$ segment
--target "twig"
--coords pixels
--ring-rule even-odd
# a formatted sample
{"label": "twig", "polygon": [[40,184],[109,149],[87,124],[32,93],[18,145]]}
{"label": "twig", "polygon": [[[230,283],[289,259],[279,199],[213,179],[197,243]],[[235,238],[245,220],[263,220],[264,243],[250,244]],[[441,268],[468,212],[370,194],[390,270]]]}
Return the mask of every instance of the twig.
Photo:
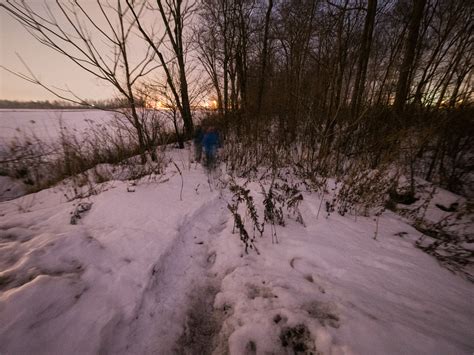
{"label": "twig", "polygon": [[183,176],[181,170],[177,164],[173,161],[174,166],[177,168],[179,175],[180,173],[181,181],[180,197],[180,201],[182,201],[182,194],[184,185],[184,181]]}

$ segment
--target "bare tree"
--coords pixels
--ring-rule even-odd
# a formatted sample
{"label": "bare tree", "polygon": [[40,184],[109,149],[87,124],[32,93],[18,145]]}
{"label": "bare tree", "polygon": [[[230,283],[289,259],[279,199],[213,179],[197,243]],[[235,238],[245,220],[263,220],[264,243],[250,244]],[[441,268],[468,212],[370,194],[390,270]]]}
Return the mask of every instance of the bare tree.
{"label": "bare tree", "polygon": [[222,86],[220,78],[219,57],[219,49],[217,36],[213,30],[208,28],[204,29],[204,25],[203,28],[197,28],[195,40],[196,40],[198,53],[198,58],[209,77],[213,86],[214,91],[217,98],[217,107],[221,115],[224,115],[224,110],[222,92]]}
{"label": "bare tree", "polygon": [[409,28],[405,47],[403,63],[401,64],[398,81],[394,105],[395,111],[399,113],[403,110],[410,86],[410,76],[413,66],[413,62],[415,58],[415,54],[419,38],[419,31],[425,5],[427,0],[414,0],[413,10],[411,15]]}
{"label": "bare tree", "polygon": [[147,30],[144,24],[140,18],[140,14],[134,1],[126,0],[128,7],[133,15],[139,30],[143,37],[156,54],[165,72],[168,84],[183,120],[185,129],[187,136],[193,135],[193,122],[189,97],[186,69],[186,50],[184,42],[184,36],[185,24],[189,19],[193,12],[193,6],[190,2],[181,0],[168,0],[166,1],[156,0],[156,4],[157,8],[152,5],[153,2],[145,0],[137,7],[146,6],[148,9],[157,10],[165,27],[165,35],[171,45],[171,49],[174,57],[172,61],[176,63],[178,70],[178,78],[173,77],[172,72],[169,67],[169,61],[165,59],[164,51],[160,47],[160,42],[156,43],[156,34],[151,30]]}
{"label": "bare tree", "polygon": [[357,116],[359,112],[362,96],[365,88],[365,84],[368,62],[371,50],[373,30],[374,28],[375,18],[377,6],[377,0],[369,0],[368,3],[366,18],[362,35],[357,73],[355,83],[353,88],[352,103],[352,113],[353,117]]}
{"label": "bare tree", "polygon": [[268,58],[268,46],[269,46],[268,42],[270,23],[271,16],[273,5],[273,0],[269,0],[269,1],[265,17],[265,23],[263,39],[263,47],[261,57],[262,64],[261,65],[261,72],[260,83],[258,92],[257,105],[257,113],[260,113],[263,97],[265,85],[265,81]]}
{"label": "bare tree", "polygon": [[[76,0],[64,1],[57,0],[54,6],[45,4],[41,12],[25,1],[18,1],[6,0],[0,7],[5,9],[8,13],[25,27],[31,35],[44,45],[61,54],[80,68],[97,78],[111,84],[126,101],[129,113],[125,112],[137,133],[139,149],[144,163],[147,148],[140,116],[137,111],[137,102],[135,88],[142,78],[157,68],[154,52],[147,47],[142,51],[132,49],[134,20],[129,15],[128,8],[122,8],[121,1],[117,0],[113,6],[108,2],[96,1],[94,7],[86,7]],[[61,98],[87,105],[87,100],[80,100],[77,96],[67,97],[41,83],[31,72],[29,76],[23,75],[24,79],[41,85]],[[143,6],[137,12],[142,13]]]}

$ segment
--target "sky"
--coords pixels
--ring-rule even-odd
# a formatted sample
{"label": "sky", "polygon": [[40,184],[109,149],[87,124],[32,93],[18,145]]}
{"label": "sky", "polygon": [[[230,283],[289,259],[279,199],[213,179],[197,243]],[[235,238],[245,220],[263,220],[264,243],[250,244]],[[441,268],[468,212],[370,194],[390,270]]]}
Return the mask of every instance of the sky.
{"label": "sky", "polygon": [[[0,65],[14,72],[29,73],[18,57],[19,54],[35,75],[46,84],[63,89],[68,88],[80,97],[87,99],[106,99],[114,96],[114,91],[111,86],[101,81],[77,67],[65,57],[41,44],[35,39],[16,21],[2,8],[0,8]],[[25,101],[36,100],[53,100],[57,98],[43,88],[19,78],[0,67],[0,99]],[[34,5],[42,4],[42,1],[34,0]]]}
{"label": "sky", "polygon": [[[10,72],[26,74],[30,77],[29,70],[45,85],[66,96],[74,97],[63,90],[71,91],[77,97],[84,100],[90,99],[97,100],[108,99],[116,97],[116,89],[109,83],[94,76],[74,63],[67,57],[42,44],[36,39],[19,23],[9,15],[8,11],[0,7],[0,99],[7,100],[32,101],[37,100],[57,100],[56,96],[40,86],[20,78]],[[84,0],[79,3],[101,30],[97,30],[84,16],[80,15],[81,28],[86,29],[87,35],[91,37],[101,57],[105,59],[111,67],[109,58],[114,58],[116,47],[110,45],[110,41],[100,31],[105,31],[110,37],[112,34],[107,22],[95,0]],[[133,68],[142,62],[150,48],[138,31],[132,30],[128,36],[127,47],[129,66]],[[33,9],[34,13],[46,17],[46,3],[65,32],[72,33],[72,27],[68,24],[53,0],[32,0],[25,3]],[[145,11],[140,14],[140,22],[151,36],[158,39],[163,37],[164,27],[156,11]],[[103,1],[99,2],[116,30],[117,29],[116,2]],[[163,71],[158,69],[146,76],[162,81],[164,77]],[[160,48],[166,59],[171,56],[168,46],[164,45]],[[126,17],[126,23],[130,18],[130,12]],[[66,51],[74,50],[70,46]],[[79,12],[78,7],[73,8]],[[156,62],[147,67],[154,66]],[[133,73],[141,72],[138,70]]]}

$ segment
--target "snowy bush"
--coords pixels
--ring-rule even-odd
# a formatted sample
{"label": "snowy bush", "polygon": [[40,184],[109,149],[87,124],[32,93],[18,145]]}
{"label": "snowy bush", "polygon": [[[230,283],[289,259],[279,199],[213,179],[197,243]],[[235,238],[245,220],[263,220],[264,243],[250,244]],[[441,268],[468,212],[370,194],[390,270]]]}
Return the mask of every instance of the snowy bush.
{"label": "snowy bush", "polygon": [[69,178],[68,182],[79,188],[101,183],[118,177],[122,179],[137,179],[161,171],[164,162],[158,158],[157,141],[157,127],[151,127],[150,146],[154,146],[153,154],[149,153],[152,161],[142,164],[135,158],[139,153],[133,131],[126,127],[126,122],[117,119],[110,124],[115,125],[113,130],[101,124],[95,124],[91,121],[82,135],[78,136],[77,132],[69,130],[66,126],[61,126],[59,137],[57,141],[47,142],[37,137],[33,134],[23,133],[17,136],[5,149],[0,160],[2,173],[24,182],[30,191],[37,191]]}
{"label": "snowy bush", "polygon": [[[234,233],[237,228],[241,239],[245,246],[245,252],[248,252],[248,248],[258,250],[255,245],[257,231],[260,237],[264,235],[265,225],[269,225],[272,241],[272,243],[278,243],[278,238],[276,230],[276,225],[285,226],[285,210],[289,217],[295,218],[296,221],[304,226],[303,216],[299,210],[299,205],[304,198],[297,187],[280,178],[278,182],[274,174],[269,184],[265,180],[265,174],[263,174],[259,182],[261,193],[263,198],[261,205],[255,204],[255,199],[251,194],[251,190],[247,186],[251,180],[247,180],[243,185],[239,185],[234,178],[230,180],[229,189],[232,193],[232,202],[227,206],[234,218]],[[249,216],[252,232],[251,236],[246,228],[242,214]],[[259,219],[259,210],[263,215],[263,220]]]}

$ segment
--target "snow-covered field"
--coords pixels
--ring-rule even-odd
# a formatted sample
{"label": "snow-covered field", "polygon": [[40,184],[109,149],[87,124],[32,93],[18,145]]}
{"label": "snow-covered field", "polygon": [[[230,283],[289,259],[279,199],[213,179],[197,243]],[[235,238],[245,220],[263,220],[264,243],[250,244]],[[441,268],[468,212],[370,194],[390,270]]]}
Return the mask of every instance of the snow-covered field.
{"label": "snow-covered field", "polygon": [[99,124],[106,124],[113,119],[114,113],[97,110],[54,110],[0,109],[0,144],[5,144],[15,137],[20,137],[24,134],[28,135],[33,133],[40,139],[46,141],[54,141],[59,137],[61,125],[69,130],[79,135],[85,131],[92,123]]}
{"label": "snow-covered field", "polygon": [[[93,125],[100,125],[107,127],[111,122],[118,113],[108,111],[87,109],[82,110],[78,109],[47,109],[43,110],[31,109],[0,109],[0,147],[5,144],[9,143],[13,138],[34,134],[38,138],[46,142],[56,141],[59,138],[61,127],[66,128],[69,133],[74,133],[78,137]],[[166,130],[174,130],[170,114],[165,111],[160,111],[160,115],[161,123]],[[205,115],[205,111],[194,111],[193,113],[195,120],[199,120]]]}
{"label": "snow-covered field", "polygon": [[[317,194],[305,192],[300,208],[305,226],[288,218],[286,227],[276,227],[279,243],[273,245],[269,227],[256,243],[260,252],[245,254],[238,235],[233,233],[233,219],[227,208],[231,196],[228,190],[210,187],[201,165],[188,165],[189,151],[171,151],[170,156],[181,169],[182,179],[174,164],[170,164],[165,174],[152,180],[146,179],[133,186],[123,181],[111,181],[100,185],[103,191],[86,199],[67,201],[63,189],[56,187],[0,204],[0,354],[172,354],[294,354],[471,354],[474,350],[474,329],[473,284],[442,268],[435,259],[413,246],[420,234],[394,213],[386,212],[380,217],[377,240],[373,239],[376,224],[372,218],[318,214],[321,202]],[[71,213],[82,204],[77,225],[70,225]],[[259,194],[258,187],[249,185],[255,195]]]}

